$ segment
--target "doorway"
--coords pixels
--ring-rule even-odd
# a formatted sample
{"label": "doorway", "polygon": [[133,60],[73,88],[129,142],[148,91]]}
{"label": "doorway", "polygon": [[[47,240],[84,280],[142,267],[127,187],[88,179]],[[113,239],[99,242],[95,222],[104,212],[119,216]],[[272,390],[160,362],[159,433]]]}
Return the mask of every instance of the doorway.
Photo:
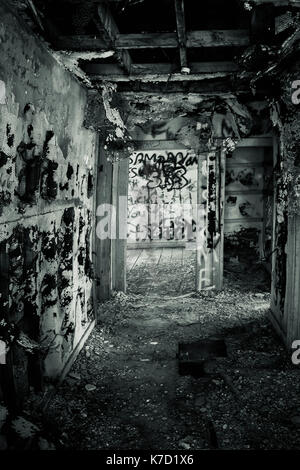
{"label": "doorway", "polygon": [[130,158],[129,167],[128,212],[127,262],[128,290],[135,293],[150,292],[156,295],[183,295],[193,292],[195,284],[195,258],[196,236],[198,168],[198,158],[190,149],[176,147],[176,142],[160,143],[161,148],[153,149],[153,142],[148,142]]}
{"label": "doorway", "polygon": [[242,141],[233,153],[227,156],[226,161],[224,230],[224,268],[225,284],[238,285],[243,290],[252,288],[253,292],[270,294],[271,284],[272,259],[273,209],[274,205],[273,186],[273,144],[272,137],[252,137]]}

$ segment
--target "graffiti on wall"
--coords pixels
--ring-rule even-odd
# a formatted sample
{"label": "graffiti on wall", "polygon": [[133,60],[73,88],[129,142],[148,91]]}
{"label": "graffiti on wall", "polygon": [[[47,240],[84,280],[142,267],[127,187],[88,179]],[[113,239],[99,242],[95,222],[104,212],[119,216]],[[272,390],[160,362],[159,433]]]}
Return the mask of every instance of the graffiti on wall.
{"label": "graffiti on wall", "polygon": [[129,165],[129,190],[128,201],[129,205],[128,222],[129,231],[128,236],[129,242],[148,241],[156,239],[173,240],[189,240],[195,238],[196,224],[197,180],[197,168],[198,158],[187,150],[182,151],[138,152],[131,157]]}
{"label": "graffiti on wall", "polygon": [[192,182],[187,178],[189,167],[197,166],[197,156],[189,154],[188,152],[171,152],[169,151],[165,153],[152,153],[138,152],[135,156],[130,158],[130,177],[134,178],[138,176],[143,177],[147,180],[146,184],[147,188],[152,189],[157,188],[164,189],[169,192],[175,189],[182,189],[189,185]]}

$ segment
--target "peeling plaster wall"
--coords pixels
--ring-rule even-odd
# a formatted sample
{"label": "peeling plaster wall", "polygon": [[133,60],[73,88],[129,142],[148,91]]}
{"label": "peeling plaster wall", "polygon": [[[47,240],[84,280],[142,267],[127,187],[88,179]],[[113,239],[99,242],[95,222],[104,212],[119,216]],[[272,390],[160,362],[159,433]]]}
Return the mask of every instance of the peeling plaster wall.
{"label": "peeling plaster wall", "polygon": [[43,348],[38,357],[28,357],[24,349],[17,355],[14,346],[8,356],[18,381],[26,387],[32,370],[38,366],[47,377],[56,378],[66,363],[84,333],[94,318],[91,295],[92,285],[91,245],[93,197],[93,173],[95,157],[96,133],[83,127],[84,114],[87,98],[85,89],[53,58],[45,46],[38,41],[4,6],[0,4],[0,42],[1,46],[0,65],[0,148],[0,306],[1,318],[14,323],[32,339],[38,341]]}
{"label": "peeling plaster wall", "polygon": [[276,200],[276,211],[274,219],[275,225],[275,233],[273,263],[272,296],[271,302],[272,316],[273,321],[286,343],[287,347],[291,347],[293,341],[300,339],[300,321],[299,285],[300,267],[299,249],[300,227],[299,223],[300,207],[300,160],[299,156],[300,140],[300,106],[293,99],[293,83],[299,79],[300,73],[300,64],[298,58],[288,65],[289,66],[280,77],[281,89],[282,93],[278,102],[274,103],[271,114],[272,120],[278,135],[277,161],[275,170],[276,190],[275,194]]}

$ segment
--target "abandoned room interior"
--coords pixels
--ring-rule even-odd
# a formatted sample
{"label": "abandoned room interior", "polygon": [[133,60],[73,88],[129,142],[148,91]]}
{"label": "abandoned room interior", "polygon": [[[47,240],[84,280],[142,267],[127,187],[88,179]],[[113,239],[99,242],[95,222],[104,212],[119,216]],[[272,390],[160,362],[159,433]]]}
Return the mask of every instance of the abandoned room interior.
{"label": "abandoned room interior", "polygon": [[300,353],[300,200],[300,0],[0,0],[0,16],[0,449],[59,450],[166,449],[187,452],[205,449],[258,450],[300,449]]}

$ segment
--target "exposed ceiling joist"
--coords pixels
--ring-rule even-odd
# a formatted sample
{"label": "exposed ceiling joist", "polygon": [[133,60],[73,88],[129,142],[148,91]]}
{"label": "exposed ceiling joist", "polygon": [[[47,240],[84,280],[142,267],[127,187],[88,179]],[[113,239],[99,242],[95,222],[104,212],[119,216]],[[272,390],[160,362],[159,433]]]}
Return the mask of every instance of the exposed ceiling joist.
{"label": "exposed ceiling joist", "polygon": [[176,25],[177,23],[177,37],[179,46],[180,60],[181,68],[184,69],[188,67],[187,55],[186,44],[187,40],[186,33],[185,19],[184,8],[184,0],[175,0]]}
{"label": "exposed ceiling joist", "polygon": [[115,82],[132,82],[136,81],[145,82],[161,82],[165,83],[171,81],[182,82],[189,81],[205,81],[217,79],[224,78],[231,75],[231,72],[216,72],[212,73],[197,73],[186,75],[179,73],[174,73],[171,78],[171,80],[169,75],[165,74],[152,73],[140,75],[141,74],[133,75],[133,74],[129,76],[120,74],[116,75],[112,75],[105,77],[102,75],[90,75],[91,81],[93,82],[97,82],[109,79],[110,81]]}
{"label": "exposed ceiling joist", "polygon": [[[192,48],[201,47],[220,47],[247,46],[250,42],[248,30],[216,30],[212,31],[195,31],[187,33],[187,45]],[[176,33],[143,33],[141,34],[120,34],[112,46],[116,49],[140,49],[163,48],[178,48],[178,43]],[[59,49],[77,51],[96,51],[100,49],[110,49],[108,42],[101,37],[89,35],[75,35],[71,36],[58,36],[53,39],[55,48]]]}
{"label": "exposed ceiling joist", "polygon": [[[187,38],[186,42],[186,46],[191,48],[200,47],[248,46],[250,42],[248,30],[204,30],[202,31],[191,31],[186,33]],[[115,44],[118,49],[160,48],[178,48],[178,42],[176,33],[143,33],[141,34],[120,34],[115,43]]]}
{"label": "exposed ceiling joist", "polygon": [[248,46],[250,43],[249,30],[206,30],[204,31],[192,31],[187,33],[187,47],[195,48],[202,47],[225,47],[244,46]]}
{"label": "exposed ceiling joist", "polygon": [[[131,74],[128,78],[129,80],[132,76],[149,75],[151,74],[168,76],[175,73],[174,65],[169,63],[154,63],[150,64],[132,64],[131,70]],[[225,72],[235,72],[238,70],[238,66],[233,62],[227,62],[195,62],[189,64],[192,74],[199,74]],[[87,74],[101,76],[105,79],[110,76],[117,76],[124,75],[124,73],[118,64],[108,64],[86,63],[83,68]]]}
{"label": "exposed ceiling joist", "polygon": [[[98,15],[93,19],[103,39],[107,44],[108,47],[115,47],[115,43],[116,39],[119,35],[119,30],[112,16],[107,4],[102,3],[98,5],[97,10]],[[131,63],[131,59],[128,51],[116,51],[116,57],[121,66],[125,69],[127,73],[130,73]]]}

